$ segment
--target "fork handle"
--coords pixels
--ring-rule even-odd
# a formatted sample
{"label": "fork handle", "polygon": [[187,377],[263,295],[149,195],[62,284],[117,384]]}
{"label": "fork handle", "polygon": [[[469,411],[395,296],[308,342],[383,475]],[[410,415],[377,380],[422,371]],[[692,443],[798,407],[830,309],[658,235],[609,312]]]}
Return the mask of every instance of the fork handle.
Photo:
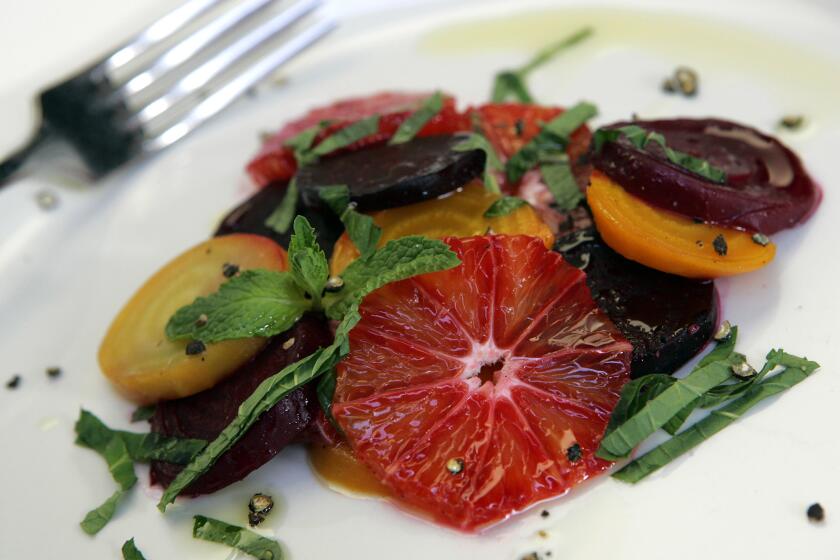
{"label": "fork handle", "polygon": [[42,123],[25,145],[16,150],[0,163],[0,187],[10,183],[12,178],[28,159],[44,145],[53,135],[52,129]]}

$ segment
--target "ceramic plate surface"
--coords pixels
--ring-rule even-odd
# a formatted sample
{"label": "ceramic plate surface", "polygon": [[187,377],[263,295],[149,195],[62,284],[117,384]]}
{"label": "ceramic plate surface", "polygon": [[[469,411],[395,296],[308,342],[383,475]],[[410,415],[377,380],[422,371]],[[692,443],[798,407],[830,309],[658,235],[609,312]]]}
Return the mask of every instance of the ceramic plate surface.
{"label": "ceramic plate surface", "polygon": [[[534,551],[564,560],[681,558],[836,558],[840,547],[840,485],[837,481],[840,384],[838,351],[840,203],[834,193],[840,182],[840,32],[840,11],[827,2],[705,0],[696,2],[602,0],[593,2],[370,2],[341,4],[342,30],[282,72],[288,82],[267,86],[170,151],[91,186],[43,172],[0,192],[0,382],[19,372],[23,381],[16,391],[0,388],[0,559],[118,558],[121,543],[134,536],[149,560],[233,558],[228,548],[191,539],[191,516],[200,513],[244,525],[246,498],[259,489],[280,499],[264,533],[280,538],[292,559],[453,559],[512,560]],[[77,526],[86,511],[106,498],[114,488],[102,459],[74,445],[73,424],[82,405],[116,427],[127,428],[131,405],[116,396],[98,370],[95,351],[112,317],[134,290],[164,262],[210,234],[221,215],[251,193],[242,168],[258,147],[259,132],[270,131],[308,108],[341,97],[390,89],[452,91],[463,104],[487,100],[494,71],[519,64],[539,47],[588,23],[595,27],[596,37],[535,73],[530,84],[539,102],[569,105],[583,98],[597,103],[601,112],[595,124],[629,117],[716,116],[737,120],[771,132],[782,115],[801,112],[808,122],[802,131],[777,133],[800,154],[825,191],[824,203],[808,225],[773,236],[779,247],[775,262],[756,273],[720,282],[724,316],[742,328],[741,349],[756,363],[774,346],[818,360],[824,367],[811,378],[635,487],[602,477],[545,506],[552,515],[542,519],[539,506],[480,536],[466,536],[418,520],[381,501],[350,498],[325,488],[310,472],[303,449],[290,448],[258,472],[214,496],[178,503],[165,517],[154,508],[160,490],[149,488],[145,469],[137,468],[142,481],[111,523],[95,538],[86,537]],[[0,88],[0,146],[9,147],[25,133],[30,114],[26,100],[42,83],[106,47],[174,4],[166,0],[137,3],[45,0],[19,4],[0,27],[6,45],[0,59],[8,78]],[[692,99],[662,94],[660,80],[681,63],[695,68],[701,76],[700,96]],[[817,500],[827,508],[827,521],[819,527],[806,521],[805,508]],[[44,188],[58,197],[58,207],[44,212],[34,201]],[[60,379],[48,379],[44,371],[55,364],[64,370]]]}

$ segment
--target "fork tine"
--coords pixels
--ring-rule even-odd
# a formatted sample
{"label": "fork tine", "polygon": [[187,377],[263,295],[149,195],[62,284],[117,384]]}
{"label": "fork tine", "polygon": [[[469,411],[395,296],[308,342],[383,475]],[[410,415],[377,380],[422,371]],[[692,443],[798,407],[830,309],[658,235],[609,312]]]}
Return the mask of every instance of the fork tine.
{"label": "fork tine", "polygon": [[171,36],[185,25],[209,9],[226,0],[189,0],[153,23],[106,58],[101,64],[102,70],[109,74],[125,66],[147,51],[151,47]]}
{"label": "fork tine", "polygon": [[281,12],[244,36],[179,80],[168,92],[151,102],[140,110],[133,119],[134,123],[141,126],[156,118],[188,96],[196,92],[239,60],[248,53],[298,21],[324,2],[321,0],[304,0]]}
{"label": "fork tine", "polygon": [[240,95],[253,85],[266,77],[279,67],[335,28],[336,22],[331,19],[319,21],[290,39],[281,46],[250,66],[216,91],[201,101],[178,122],[156,135],[145,140],[142,147],[143,151],[150,153],[164,148],[179,140],[230,104]]}
{"label": "fork tine", "polygon": [[125,98],[135,95],[159,79],[173,69],[179,66],[194,56],[198,52],[250,16],[270,4],[274,0],[246,0],[228,10],[184,40],[173,46],[154,61],[151,66],[133,77],[117,89],[116,94]]}

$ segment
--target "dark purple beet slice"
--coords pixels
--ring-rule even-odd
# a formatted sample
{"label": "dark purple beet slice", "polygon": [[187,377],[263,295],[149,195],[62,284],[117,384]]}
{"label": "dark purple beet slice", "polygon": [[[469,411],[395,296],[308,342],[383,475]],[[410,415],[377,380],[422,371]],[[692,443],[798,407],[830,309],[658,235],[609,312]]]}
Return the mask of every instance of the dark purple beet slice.
{"label": "dark purple beet slice", "polygon": [[[189,397],[158,403],[154,416],[150,419],[152,431],[172,436],[213,440],[234,418],[240,405],[264,379],[278,372],[286,366],[331,343],[332,338],[324,319],[313,315],[306,315],[288,331],[276,337],[250,362],[244,365],[228,379],[208,390]],[[319,405],[314,393],[314,384],[308,384],[292,392],[261,417],[242,438],[220,457],[211,469],[185,489],[184,495],[209,494],[239,480],[271,459],[286,445],[307,434],[306,430],[317,416]],[[181,470],[183,466],[157,461],[151,463],[150,477],[153,484],[168,485]],[[294,339],[289,349],[282,348],[285,342]]]}
{"label": "dark purple beet slice", "polygon": [[[223,235],[233,233],[251,233],[266,236],[276,241],[286,248],[288,247],[292,231],[280,234],[265,225],[266,220],[282,201],[286,188],[286,183],[271,183],[258,191],[248,199],[228,213],[214,235]],[[325,252],[328,258],[331,254],[334,244],[344,229],[342,224],[334,214],[328,210],[312,209],[299,202],[297,209],[297,213],[307,218],[317,232],[319,244]]]}
{"label": "dark purple beet slice", "polygon": [[670,147],[707,160],[713,165],[724,170],[727,175],[726,184],[717,184],[667,161],[661,148],[653,143],[642,151],[623,138],[616,142],[607,142],[600,152],[592,155],[593,165],[630,193],[658,207],[709,223],[770,234],[795,225],[808,218],[820,201],[821,192],[805,170],[799,158],[778,140],[743,125],[718,119],[674,119],[666,120],[623,122],[605,127],[614,128],[632,124],[662,134]]}
{"label": "dark purple beet slice", "polygon": [[315,164],[301,168],[296,176],[304,203],[314,208],[323,207],[317,188],[330,185],[347,185],[350,191],[351,200],[357,203],[359,210],[366,211],[378,210],[406,205],[437,197],[461,187],[474,179],[482,176],[485,158],[481,150],[455,151],[454,147],[463,140],[463,136],[453,135],[439,135],[416,138],[406,143],[395,145],[381,145],[358,151],[325,158]]}
{"label": "dark purple beet slice", "polygon": [[554,247],[569,262],[586,272],[588,285],[595,300],[608,315],[633,346],[631,372],[634,377],[652,373],[672,373],[700,351],[710,339],[717,324],[718,300],[713,281],[700,281],[660,272],[624,258],[606,245],[592,226],[559,238]]}

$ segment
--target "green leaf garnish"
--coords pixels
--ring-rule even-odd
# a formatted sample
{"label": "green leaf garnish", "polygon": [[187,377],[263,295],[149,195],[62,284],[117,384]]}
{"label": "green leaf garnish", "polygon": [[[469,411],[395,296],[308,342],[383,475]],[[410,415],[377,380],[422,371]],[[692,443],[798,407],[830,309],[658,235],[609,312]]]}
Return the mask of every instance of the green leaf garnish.
{"label": "green leaf garnish", "polygon": [[307,151],[305,157],[307,165],[313,163],[317,158],[331,153],[345,147],[374,134],[378,131],[380,117],[377,114],[372,116],[356,121],[338,130],[329,136],[325,138],[313,148]]}
{"label": "green leaf garnish", "polygon": [[438,91],[424,101],[420,108],[410,115],[399,127],[396,132],[389,141],[391,145],[404,143],[413,139],[426,124],[430,120],[441,111],[443,104],[442,92]]}
{"label": "green leaf garnish", "polygon": [[345,185],[319,187],[319,195],[340,219],[344,225],[348,235],[363,257],[369,255],[375,250],[381,234],[381,230],[370,216],[357,212],[350,202],[349,188]]}
{"label": "green leaf garnish", "polygon": [[144,556],[140,550],[136,546],[133,537],[123,544],[122,548],[122,552],[123,560],[146,560]]}
{"label": "green leaf garnish", "polygon": [[265,220],[264,225],[279,234],[284,234],[288,231],[296,212],[299,195],[299,190],[294,176],[288,184],[282,200],[271,214]]}
{"label": "green leaf garnish", "polygon": [[335,391],[337,379],[335,370],[331,369],[321,376],[316,388],[316,392],[319,403],[324,413],[332,425],[338,430],[340,429],[332,414],[331,409]]}
{"label": "green leaf garnish", "polygon": [[653,398],[647,401],[631,416],[605,435],[596,454],[600,458],[614,461],[627,456],[640,443],[701,397],[709,390],[732,377],[731,365],[741,358],[733,353],[735,341],[737,337],[737,328],[733,326],[731,336],[724,342],[720,344],[701,361],[687,377],[677,380]]}
{"label": "green leaf garnish", "polygon": [[560,209],[568,211],[574,209],[584,197],[573,175],[567,156],[564,154],[554,163],[542,163],[539,168],[543,179],[548,189],[552,194],[556,204]]}
{"label": "green leaf garnish", "polygon": [[324,252],[317,241],[315,230],[303,216],[298,216],[294,221],[294,233],[291,237],[288,255],[290,271],[297,285],[304,289],[313,299],[313,306],[320,307],[320,299],[329,275],[329,266]]}
{"label": "green leaf garnish", "polygon": [[600,152],[605,142],[616,142],[622,135],[634,146],[643,151],[652,143],[659,145],[663,151],[668,161],[678,166],[713,182],[721,184],[726,181],[726,172],[719,168],[712,166],[708,161],[671,148],[667,144],[663,135],[657,132],[649,131],[636,125],[628,125],[613,129],[598,129],[593,136],[593,147],[596,152]]}
{"label": "green leaf garnish", "polygon": [[452,148],[457,151],[465,151],[480,150],[484,152],[485,156],[485,165],[483,175],[484,186],[487,191],[498,194],[501,192],[493,171],[501,170],[503,166],[498,156],[489,141],[482,134],[476,133],[469,133],[463,140]]}
{"label": "green leaf garnish", "polygon": [[310,127],[284,141],[282,145],[292,148],[297,156],[297,155],[310,149],[318,134],[331,124],[329,120],[322,120],[317,124]]}
{"label": "green leaf garnish", "polygon": [[489,208],[484,212],[483,216],[486,218],[493,218],[505,216],[511,213],[521,207],[528,204],[526,201],[520,198],[512,196],[506,196],[493,202]]}
{"label": "green leaf garnish", "polygon": [[222,284],[217,292],[204,297],[197,298],[193,303],[179,309],[166,324],[166,336],[172,340],[187,339],[201,340],[206,343],[213,343],[228,339],[275,336],[290,328],[311,306],[311,301],[306,299],[302,290],[291,273],[256,269],[244,271]]}
{"label": "green leaf garnish", "polygon": [[525,79],[530,72],[543,65],[562,52],[589,37],[593,32],[592,28],[586,27],[542,49],[525,65],[517,69],[504,71],[497,74],[495,78],[491,98],[493,102],[500,103],[512,98],[516,101],[523,103],[532,103],[533,99],[525,84]]}
{"label": "green leaf garnish", "polygon": [[440,240],[434,240],[419,236],[407,236],[389,242],[370,256],[357,259],[350,264],[341,275],[346,285],[339,293],[325,295],[325,304],[328,317],[335,319],[342,317],[350,307],[359,303],[364,296],[388,283],[405,279],[416,275],[448,269],[459,265],[460,261],[447,244]]}
{"label": "green leaf garnish", "polygon": [[617,479],[631,483],[637,482],[684,454],[737,420],[753,407],[766,399],[790,388],[802,381],[810,375],[819,367],[818,363],[778,351],[771,351],[767,361],[775,363],[767,371],[783,365],[784,370],[777,374],[752,385],[742,395],[725,406],[713,411],[706,417],[660,445],[629,463],[612,475]]}
{"label": "green leaf garnish", "polygon": [[139,407],[132,412],[131,421],[132,423],[141,421],[148,420],[154,415],[156,409],[156,405],[148,405]]}
{"label": "green leaf garnish", "polygon": [[199,539],[226,545],[241,551],[260,560],[280,560],[284,557],[279,544],[276,540],[269,539],[247,529],[229,524],[225,522],[200,515],[194,516],[193,537]]}

